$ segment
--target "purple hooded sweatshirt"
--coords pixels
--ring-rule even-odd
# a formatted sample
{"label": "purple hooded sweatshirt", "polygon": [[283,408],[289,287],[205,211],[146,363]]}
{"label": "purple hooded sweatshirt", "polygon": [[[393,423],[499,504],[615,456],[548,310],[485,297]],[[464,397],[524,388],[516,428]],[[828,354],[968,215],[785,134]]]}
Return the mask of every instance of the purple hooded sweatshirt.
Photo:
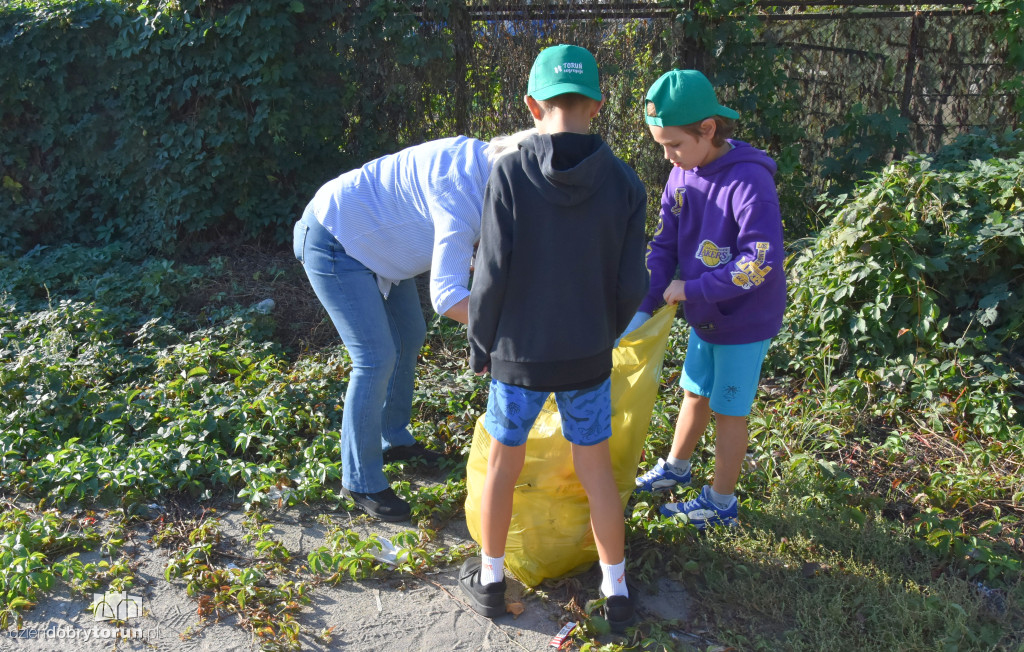
{"label": "purple hooded sweatshirt", "polygon": [[777,165],[766,153],[743,142],[730,140],[734,148],[708,165],[690,170],[676,168],[671,172],[662,197],[661,222],[648,250],[647,265],[651,275],[649,292],[638,310],[649,314],[664,303],[663,294],[670,282],[677,278],[685,281],[685,318],[703,340],[716,344],[746,344],[772,338],[780,331],[787,297],[783,263],[785,258],[781,217],[774,177]]}

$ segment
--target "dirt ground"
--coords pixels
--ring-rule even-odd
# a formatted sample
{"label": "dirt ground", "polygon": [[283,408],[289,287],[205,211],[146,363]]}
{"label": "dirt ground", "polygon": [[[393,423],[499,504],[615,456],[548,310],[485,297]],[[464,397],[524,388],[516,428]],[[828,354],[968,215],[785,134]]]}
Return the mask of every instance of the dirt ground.
{"label": "dirt ground", "polygon": [[[513,651],[554,649],[547,646],[564,622],[574,617],[569,610],[595,597],[600,574],[595,568],[578,577],[542,583],[534,592],[510,577],[506,600],[521,603],[523,612],[491,620],[475,613],[463,600],[457,583],[458,564],[438,567],[419,576],[386,572],[378,579],[318,584],[297,617],[301,650],[405,651],[470,650]],[[232,613],[200,615],[197,598],[187,594],[184,581],[164,579],[171,551],[153,544],[156,520],[133,525],[123,550],[135,566],[135,584],[127,593],[132,601],[141,600],[141,614],[116,624],[96,618],[89,597],[74,594],[61,583],[27,613],[19,633],[0,633],[0,650],[53,651],[78,650],[169,650],[226,652],[261,649],[261,644]],[[269,513],[273,528],[269,536],[283,544],[297,561],[322,545],[329,525],[309,508],[299,507]],[[689,601],[682,588],[665,579],[654,585],[638,587],[639,610],[643,619],[685,620]],[[252,560],[250,548],[242,542],[244,513],[235,509],[206,515],[219,521],[226,556],[242,567]],[[368,519],[357,512],[330,512],[329,521],[367,537],[372,533],[389,538],[410,527],[409,523],[390,524]],[[456,517],[440,530],[433,544],[450,547],[471,542],[464,520]],[[288,580],[311,579],[306,569],[300,568]],[[82,562],[99,561],[98,552],[82,555]],[[625,639],[606,634],[603,642]]]}

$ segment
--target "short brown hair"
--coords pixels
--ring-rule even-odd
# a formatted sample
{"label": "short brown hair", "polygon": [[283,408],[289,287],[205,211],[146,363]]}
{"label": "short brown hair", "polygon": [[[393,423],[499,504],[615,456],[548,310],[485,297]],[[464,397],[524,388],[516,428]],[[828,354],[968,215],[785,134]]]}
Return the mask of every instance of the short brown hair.
{"label": "short brown hair", "polygon": [[[712,143],[715,147],[719,147],[723,145],[726,139],[733,136],[737,127],[737,121],[734,119],[716,115],[710,117],[716,122],[716,128]],[[679,127],[695,137],[700,138],[703,134],[700,126],[706,118],[696,122]]]}
{"label": "short brown hair", "polygon": [[596,104],[599,101],[579,93],[564,93],[545,100],[537,100],[538,104],[547,112],[554,108],[564,111],[573,111],[588,103]]}

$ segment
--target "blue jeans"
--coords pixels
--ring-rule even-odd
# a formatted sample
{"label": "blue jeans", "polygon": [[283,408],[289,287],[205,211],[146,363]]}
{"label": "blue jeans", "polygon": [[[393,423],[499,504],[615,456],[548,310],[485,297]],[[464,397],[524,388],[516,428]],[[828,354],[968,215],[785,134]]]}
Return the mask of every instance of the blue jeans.
{"label": "blue jeans", "polygon": [[374,273],[347,254],[344,248],[317,220],[308,207],[294,228],[294,254],[303,266],[314,292],[327,311],[351,357],[352,367],[344,400],[341,435],[343,486],[353,492],[374,493],[390,487],[383,470],[383,451],[395,446],[411,445],[416,441],[409,431],[417,356],[425,340],[426,327],[415,282],[411,278],[393,286],[386,299],[379,291]]}

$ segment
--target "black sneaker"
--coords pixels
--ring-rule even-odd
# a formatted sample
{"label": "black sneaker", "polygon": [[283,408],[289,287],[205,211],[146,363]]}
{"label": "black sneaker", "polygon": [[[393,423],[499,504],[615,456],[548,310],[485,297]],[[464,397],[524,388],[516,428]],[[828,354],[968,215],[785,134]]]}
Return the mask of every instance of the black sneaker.
{"label": "black sneaker", "polygon": [[383,453],[383,461],[387,463],[401,461],[418,461],[424,466],[435,468],[439,466],[442,460],[446,459],[443,454],[427,449],[420,441],[407,446],[395,446],[388,449]]}
{"label": "black sneaker", "polygon": [[608,597],[602,609],[602,615],[608,623],[612,631],[619,634],[623,634],[626,628],[634,624],[636,619],[635,608],[635,597],[632,591],[629,596],[614,596]]}
{"label": "black sneaker", "polygon": [[459,581],[462,591],[475,611],[489,618],[495,618],[506,613],[506,606],[504,596],[507,584],[504,579],[496,583],[482,584],[480,576],[481,558],[477,555],[466,560],[461,567],[459,575]]}
{"label": "black sneaker", "polygon": [[368,514],[384,521],[401,521],[409,519],[411,511],[409,504],[397,496],[393,490],[389,487],[379,492],[371,493],[364,493],[351,491],[343,487],[342,494],[354,501],[357,506]]}

